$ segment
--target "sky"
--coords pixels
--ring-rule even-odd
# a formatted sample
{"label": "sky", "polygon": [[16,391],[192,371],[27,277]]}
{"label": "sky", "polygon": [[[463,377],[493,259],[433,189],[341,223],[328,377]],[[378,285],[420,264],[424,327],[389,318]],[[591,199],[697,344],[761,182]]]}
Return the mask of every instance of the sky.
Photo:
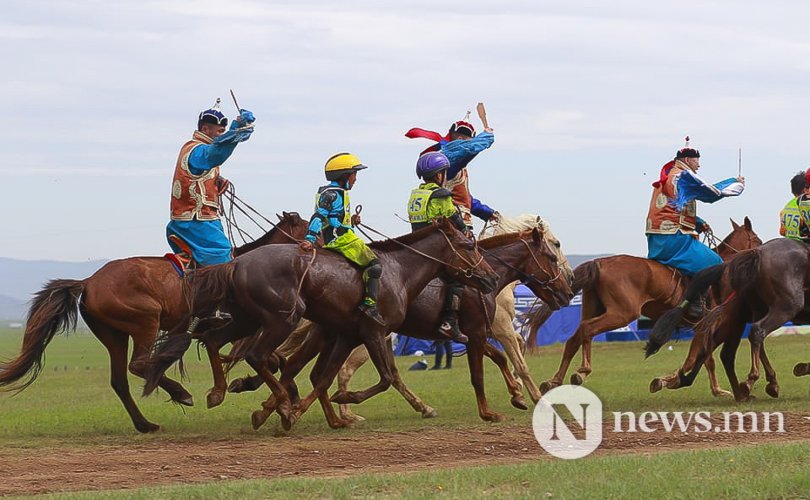
{"label": "sky", "polygon": [[0,1],[0,55],[3,61],[0,107],[5,118],[0,143],[0,170],[5,186],[0,224],[0,257],[78,261],[164,254],[172,174],[180,146],[192,135],[198,114],[221,96],[227,116],[236,114],[228,90],[233,89],[241,105],[257,116],[255,134],[223,165],[222,174],[234,183],[238,195],[267,216],[293,210],[309,218],[326,159],[336,152],[351,151],[367,165],[352,192],[352,202],[364,205],[363,222],[391,236],[410,230],[401,219],[411,189],[416,187],[415,160],[428,141],[403,137],[414,126],[441,131],[483,101],[497,141],[470,164],[471,192],[506,216],[532,212],[546,218],[568,254],[618,253],[646,255],[645,222],[653,182],[688,134],[702,154],[701,176],[712,182],[737,175],[739,147],[748,189],[740,196],[697,208],[719,236],[731,231],[729,220],[749,216],[763,241],[777,236],[779,211],[790,198],[789,177],[808,166],[810,43],[806,33],[810,4],[781,1],[487,1],[171,1]]}

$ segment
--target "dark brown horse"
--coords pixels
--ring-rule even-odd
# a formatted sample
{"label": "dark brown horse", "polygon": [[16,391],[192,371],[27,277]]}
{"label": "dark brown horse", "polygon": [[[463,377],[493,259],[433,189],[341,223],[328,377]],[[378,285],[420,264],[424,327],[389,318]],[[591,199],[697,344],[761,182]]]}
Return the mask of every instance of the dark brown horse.
{"label": "dark brown horse", "polygon": [[[410,301],[437,275],[444,274],[471,286],[491,291],[498,279],[469,240],[445,219],[425,229],[388,241],[376,242],[371,245],[383,265],[379,306],[387,327],[367,319],[356,307],[362,301],[363,287],[359,270],[343,257],[333,252],[320,250],[313,254],[303,252],[295,245],[282,245],[272,248],[272,259],[264,248],[242,256],[229,263],[200,270],[191,286],[194,316],[204,316],[222,304],[233,316],[233,322],[204,334],[203,339],[208,349],[217,351],[226,343],[262,329],[254,346],[247,352],[245,359],[271,389],[285,428],[290,428],[298,416],[292,410],[288,393],[273,375],[265,362],[268,353],[272,353],[287,338],[302,316],[323,325],[336,335],[335,346],[328,359],[319,359],[313,371],[324,374],[315,390],[325,390],[353,348],[362,343],[366,346],[381,377],[379,383],[364,391],[345,395],[352,401],[362,401],[388,388],[392,379],[391,368],[385,350],[385,335],[402,323]],[[147,370],[144,394],[148,394],[155,388],[166,369],[181,357],[192,341],[190,335],[174,331],[155,350]],[[215,374],[215,390],[224,392],[226,388],[223,374]]]}
{"label": "dark brown horse", "polygon": [[[722,343],[721,358],[736,400],[749,400],[754,383],[759,379],[759,361],[763,363],[768,383],[765,390],[771,397],[778,397],[779,388],[775,372],[764,349],[764,340],[767,335],[788,321],[801,324],[810,321],[810,303],[807,298],[810,285],[810,247],[802,242],[781,238],[769,242],[755,249],[741,254],[730,262],[702,271],[684,297],[689,300],[720,280],[730,281],[730,286],[724,291],[722,304],[710,312],[698,326],[695,340],[701,345],[692,349],[686,363],[677,373],[677,381],[669,380],[673,376],[663,378],[666,388],[676,388],[688,385],[694,377],[693,373],[699,370],[701,360]],[[752,367],[746,382],[738,382],[734,366],[736,354],[747,321],[752,323],[750,333]],[[671,324],[679,314],[676,309],[666,314],[667,320],[658,330],[656,343],[661,344],[673,328]],[[802,375],[805,365],[801,363],[794,368],[794,373]],[[688,365],[694,357],[694,368]]]}
{"label": "dark brown horse", "polygon": [[[167,259],[160,257],[133,257],[109,262],[90,277],[83,280],[53,280],[35,295],[28,316],[21,354],[12,361],[0,363],[0,386],[23,390],[36,379],[42,368],[42,357],[48,344],[58,332],[75,329],[78,309],[93,334],[106,346],[110,357],[111,384],[127,411],[136,429],[141,432],[152,432],[160,427],[148,421],[139,410],[130,393],[127,377],[127,352],[130,337],[134,345],[129,369],[134,375],[143,376],[145,359],[151,349],[158,331],[172,329],[188,312],[187,302],[182,289],[183,281]],[[237,255],[271,243],[289,242],[291,237],[299,239],[306,233],[307,223],[296,213],[284,213],[277,226],[257,240],[235,249]],[[193,405],[192,396],[179,383],[163,376],[158,383],[170,396],[173,402],[189,406]]]}
{"label": "dark brown horse", "polygon": [[[679,304],[686,286],[686,281],[679,271],[649,259],[624,255],[618,255],[585,262],[574,270],[575,279],[572,288],[574,292],[582,291],[582,319],[577,329],[566,343],[559,369],[552,378],[541,384],[541,390],[545,392],[560,385],[576,352],[582,347],[582,364],[571,377],[571,384],[581,385],[591,370],[591,352],[592,338],[601,333],[625,326],[642,315],[654,319]],[[715,249],[722,259],[727,260],[740,251],[760,245],[761,241],[751,228],[750,220],[746,217],[742,226],[732,221],[733,230]],[[540,326],[539,321],[531,320],[529,324],[532,331]],[[539,310],[534,316],[541,318],[546,316]]]}
{"label": "dark brown horse", "polygon": [[[467,350],[471,381],[475,391],[480,418],[490,421],[502,421],[504,416],[490,409],[484,391],[483,356],[487,355],[498,365],[512,395],[512,404],[519,409],[528,409],[519,386],[509,370],[505,356],[487,343],[488,331],[495,309],[495,297],[505,286],[517,280],[524,282],[535,294],[555,309],[567,304],[572,296],[567,280],[558,267],[556,256],[545,240],[542,229],[491,237],[479,242],[479,248],[486,261],[499,276],[495,291],[486,295],[466,287],[463,295],[460,318],[460,327],[468,336]],[[437,332],[441,319],[446,289],[440,279],[432,282],[409,304],[404,322],[397,329],[398,333],[427,340],[447,340]],[[318,352],[323,356],[328,355],[332,347],[326,330],[313,324],[308,339],[300,349],[311,356],[293,356],[284,367],[281,382],[291,381]],[[393,384],[415,409],[424,415],[426,407],[404,384],[391,358],[393,370]],[[272,412],[272,404],[264,405],[261,415],[253,415],[254,426],[263,423]],[[327,410],[326,415],[330,427],[340,427],[346,424],[345,419],[335,420],[335,415]],[[336,397],[340,398],[344,390],[343,386]],[[314,344],[321,348],[315,351]],[[318,379],[315,373],[313,384]],[[385,351],[391,356],[390,348]]]}

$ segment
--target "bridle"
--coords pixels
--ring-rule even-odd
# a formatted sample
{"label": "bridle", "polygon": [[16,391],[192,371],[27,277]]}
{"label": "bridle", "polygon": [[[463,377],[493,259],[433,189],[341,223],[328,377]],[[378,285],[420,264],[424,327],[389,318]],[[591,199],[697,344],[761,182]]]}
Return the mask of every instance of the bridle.
{"label": "bridle", "polygon": [[525,239],[519,237],[518,241],[525,245],[532,259],[536,265],[538,270],[542,271],[548,278],[543,280],[539,279],[534,274],[526,272],[510,264],[499,256],[485,249],[479,249],[480,253],[489,256],[516,273],[520,277],[519,281],[524,284],[530,283],[535,283],[544,289],[551,290],[552,286],[550,285],[562,277],[562,271],[557,266],[557,273],[553,275],[544,269],[531,246]]}

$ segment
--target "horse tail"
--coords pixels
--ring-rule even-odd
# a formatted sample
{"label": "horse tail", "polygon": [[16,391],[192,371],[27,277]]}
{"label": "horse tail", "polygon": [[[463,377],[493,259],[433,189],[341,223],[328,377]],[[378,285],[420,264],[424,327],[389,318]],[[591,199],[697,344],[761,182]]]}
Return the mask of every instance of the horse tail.
{"label": "horse tail", "polygon": [[750,250],[741,253],[731,260],[729,264],[729,271],[732,289],[737,293],[743,295],[756,285],[760,267],[760,254],[758,251]]}
{"label": "horse tail", "polygon": [[[572,293],[577,295],[584,289],[593,285],[599,280],[599,268],[595,259],[578,265],[574,270],[574,279],[571,285]],[[526,318],[525,327],[529,329],[529,332],[536,332],[545,322],[550,316],[553,311],[545,304],[533,309],[526,314]]]}
{"label": "horse tail", "polygon": [[191,345],[193,329],[191,323],[195,317],[199,318],[213,313],[219,305],[227,299],[233,283],[234,264],[231,262],[203,268],[188,276],[188,284],[190,288],[189,293],[191,300],[190,311],[185,317],[181,319],[173,329],[160,335],[156,340],[150,357],[146,364],[144,376],[145,382],[143,396],[147,396],[154,391],[168,368],[177,361],[181,361],[180,365],[181,375],[185,375],[181,359],[183,355]]}
{"label": "horse tail", "polygon": [[78,316],[78,302],[85,285],[84,281],[72,280],[51,280],[43,289],[36,293],[28,312],[22,350],[16,359],[6,362],[0,362],[0,387],[11,386],[12,390],[21,391],[33,383],[41,372],[44,351],[56,334],[62,331],[73,331],[76,327]]}
{"label": "horse tail", "polygon": [[702,343],[705,350],[710,354],[709,345],[708,346],[709,341],[712,337],[712,333],[719,325],[723,318],[726,307],[725,303],[714,308],[706,314],[703,318],[695,327],[695,335],[696,337],[700,336],[702,339]]}
{"label": "horse tail", "polygon": [[219,306],[228,299],[233,286],[233,275],[235,267],[232,261],[228,263],[202,268],[191,275],[189,280],[191,303],[191,314],[200,318],[214,313]]}
{"label": "horse tail", "polygon": [[698,299],[701,295],[713,285],[719,282],[725,270],[725,264],[719,264],[702,270],[692,277],[684,294],[682,302],[676,307],[668,311],[657,320],[650,334],[644,349],[646,358],[658,352],[660,348],[669,341],[682,321],[687,306]]}

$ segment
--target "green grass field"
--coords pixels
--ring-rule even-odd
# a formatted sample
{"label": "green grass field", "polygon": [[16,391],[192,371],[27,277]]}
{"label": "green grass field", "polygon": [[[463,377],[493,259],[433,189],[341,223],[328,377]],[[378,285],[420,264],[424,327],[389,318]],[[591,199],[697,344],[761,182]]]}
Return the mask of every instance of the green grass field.
{"label": "green grass field", "polygon": [[[421,473],[356,476],[330,483],[328,490],[324,479],[223,482],[214,485],[151,489],[133,493],[140,497],[165,496],[267,496],[270,492],[337,497],[435,494],[517,496],[624,496],[642,491],[655,491],[658,496],[688,496],[682,486],[710,476],[713,488],[699,490],[702,496],[808,496],[808,445],[804,444],[771,444],[748,448],[667,453],[648,457],[604,456],[569,462],[552,460],[520,465],[460,469]],[[194,396],[197,407],[184,409],[166,403],[166,394],[141,399],[141,380],[130,376],[131,390],[146,417],[164,427],[157,434],[139,435],[132,427],[129,418],[110,387],[107,353],[91,333],[81,333],[56,338],[46,352],[45,370],[37,381],[19,395],[0,394],[0,447],[7,449],[76,447],[133,442],[146,443],[164,440],[222,439],[249,440],[272,438],[277,416],[258,432],[251,430],[249,416],[265,393],[229,395],[221,408],[205,410],[205,393],[211,381],[205,353],[192,347],[186,357],[191,380],[184,383]],[[594,348],[594,371],[586,385],[603,399],[605,411],[790,411],[810,414],[810,378],[794,378],[791,371],[795,363],[810,360],[810,337],[769,338],[768,351],[780,376],[781,396],[775,400],[764,395],[764,380],[755,387],[756,400],[741,404],[710,396],[705,374],[701,374],[692,388],[649,394],[648,385],[652,377],[668,373],[681,365],[689,344],[679,343],[644,361],[640,343],[597,344]],[[478,418],[465,358],[457,358],[453,370],[404,372],[417,358],[404,356],[396,361],[410,387],[441,414],[436,420],[424,421],[393,389],[355,408],[369,420],[345,432],[357,433],[419,429],[428,426],[464,427],[472,432],[492,426]],[[492,363],[486,361],[487,392],[493,409],[505,413],[513,424],[531,426],[531,413],[512,409],[501,377]],[[552,375],[558,364],[562,346],[550,346],[527,360],[536,379],[542,380]],[[316,435],[337,432],[327,428],[318,409],[314,407],[292,431],[296,435]],[[21,330],[0,330],[0,358],[7,359],[18,354]],[[353,381],[353,387],[364,387],[377,380],[372,366],[364,366]],[[743,343],[737,369],[741,376],[749,370],[748,346]],[[734,486],[755,471],[762,471],[748,482],[745,491]],[[235,375],[247,373],[247,368],[237,367]],[[720,375],[721,385],[728,386],[724,375]]]}

